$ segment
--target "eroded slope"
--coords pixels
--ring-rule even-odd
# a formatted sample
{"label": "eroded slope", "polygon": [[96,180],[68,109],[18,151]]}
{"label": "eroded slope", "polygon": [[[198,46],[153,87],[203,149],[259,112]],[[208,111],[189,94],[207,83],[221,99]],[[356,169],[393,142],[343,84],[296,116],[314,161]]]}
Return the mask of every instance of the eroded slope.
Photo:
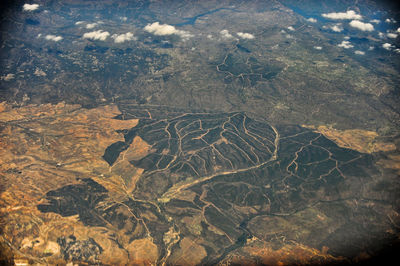
{"label": "eroded slope", "polygon": [[[380,248],[398,239],[397,227],[399,218],[396,208],[396,177],[390,169],[385,170],[375,163],[382,157],[341,147],[320,133],[298,126],[273,125],[250,117],[243,113],[187,113],[177,110],[135,106],[125,107],[123,114],[113,105],[88,110],[75,106],[61,104],[13,108],[3,103],[0,117],[2,122],[1,163],[5,188],[1,195],[4,223],[2,240],[13,249],[15,258],[48,263],[72,262],[115,264],[133,263],[186,264],[253,262],[265,261],[286,263],[353,259],[376,254]],[[387,190],[385,186],[391,186],[394,190]]]}

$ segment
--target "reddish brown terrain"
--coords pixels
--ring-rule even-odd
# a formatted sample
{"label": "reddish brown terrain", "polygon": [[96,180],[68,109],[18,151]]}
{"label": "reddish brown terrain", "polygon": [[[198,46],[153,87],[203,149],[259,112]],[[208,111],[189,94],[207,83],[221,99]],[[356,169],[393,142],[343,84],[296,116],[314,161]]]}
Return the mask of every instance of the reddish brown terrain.
{"label": "reddish brown terrain", "polygon": [[[90,259],[109,264],[137,263],[150,264],[155,262],[158,256],[157,246],[153,244],[150,237],[131,241],[119,230],[111,225],[102,228],[85,226],[76,216],[63,217],[54,213],[43,213],[38,210],[37,205],[46,201],[44,197],[47,192],[67,185],[80,183],[79,178],[92,178],[109,190],[110,201],[122,201],[135,186],[135,181],[143,170],[135,168],[122,158],[111,168],[102,158],[105,148],[112,143],[124,139],[116,130],[129,129],[138,124],[136,119],[123,121],[112,119],[120,113],[116,106],[105,106],[89,110],[76,105],[67,105],[62,103],[57,105],[31,105],[16,109],[2,102],[0,117],[3,126],[0,145],[0,160],[3,189],[1,196],[2,231],[2,244],[10,246],[15,259],[27,259],[34,262],[55,264],[64,260],[57,240],[62,236],[74,235],[77,241],[84,241],[91,238],[104,249],[100,257]],[[137,137],[125,154],[125,159],[143,157],[150,147]],[[117,245],[113,238],[118,238],[124,249]],[[120,212],[129,212],[121,207]]]}
{"label": "reddish brown terrain", "polygon": [[[196,265],[219,255],[219,263],[226,264],[236,263],[278,265],[321,263],[348,260],[335,251],[336,243],[329,240],[333,232],[346,225],[346,217],[338,218],[336,212],[339,208],[357,209],[358,200],[344,199],[343,206],[326,207],[340,199],[351,195],[341,184],[343,191],[333,192],[331,187],[321,187],[316,194],[309,194],[306,184],[300,186],[305,201],[312,205],[304,207],[289,197],[289,185],[269,193],[271,186],[279,188],[281,179],[266,185],[264,199],[257,199],[258,189],[246,179],[226,182],[224,190],[220,190],[220,180],[226,176],[236,179],[269,164],[278,165],[284,161],[287,144],[297,143],[298,147],[282,169],[294,175],[299,174],[307,164],[305,155],[312,146],[329,145],[319,141],[323,136],[336,142],[338,146],[366,153],[381,151],[390,152],[396,147],[392,144],[376,141],[377,133],[353,130],[343,132],[319,126],[307,141],[294,139],[312,134],[302,130],[288,134],[283,127],[269,131],[275,135],[275,148],[279,142],[280,152],[273,152],[274,142],[269,143],[266,150],[272,154],[269,160],[259,162],[248,168],[228,168],[240,163],[236,157],[230,157],[228,167],[218,163],[196,179],[190,176],[162,190],[155,190],[162,185],[162,171],[170,171],[183,155],[190,158],[208,147],[178,151],[166,168],[152,169],[156,164],[142,164],[154,154],[169,156],[175,148],[160,146],[164,137],[151,137],[158,128],[171,141],[170,127],[176,123],[174,119],[139,125],[140,119],[121,120],[117,118],[121,113],[116,105],[107,105],[91,109],[63,103],[17,107],[2,103],[0,107],[1,136],[0,157],[2,187],[1,200],[2,233],[1,242],[4,255],[20,263],[44,263],[53,264],[70,262],[139,265],[161,264]],[[331,173],[336,172],[346,179],[356,180],[332,152],[338,149],[333,147],[327,159],[336,162],[318,179],[327,179]],[[240,116],[245,120],[236,125],[236,132],[259,138],[253,126],[247,124],[245,116],[229,114],[223,128]],[[384,213],[395,225],[399,220],[398,214],[383,204],[359,202],[365,207]],[[201,125],[205,133],[192,137],[188,145],[206,137],[206,119],[191,123],[191,115],[177,116],[182,125]],[[234,144],[232,136],[221,134],[212,146],[215,150]],[[390,154],[379,162],[384,168],[398,170],[398,157]],[[115,143],[127,143],[110,165],[107,153]],[[368,190],[380,182],[379,179],[367,181],[365,195],[380,197],[375,190]],[[216,190],[233,209],[224,209],[215,198]],[[236,214],[246,218],[246,225],[235,226]],[[184,131],[175,126],[182,143],[186,143]],[[171,180],[188,174],[181,170],[171,175]],[[130,131],[141,130],[148,126],[144,134],[129,135]],[[225,253],[213,241],[218,241],[231,252]],[[355,152],[349,163],[365,156]],[[313,243],[316,232],[320,232],[320,244]],[[353,260],[371,256],[361,252]],[[155,183],[143,186],[148,178],[153,178]],[[314,164],[320,164],[321,153]],[[314,201],[315,196],[325,200]],[[240,189],[245,191],[229,194]],[[249,187],[255,190],[246,192]]]}

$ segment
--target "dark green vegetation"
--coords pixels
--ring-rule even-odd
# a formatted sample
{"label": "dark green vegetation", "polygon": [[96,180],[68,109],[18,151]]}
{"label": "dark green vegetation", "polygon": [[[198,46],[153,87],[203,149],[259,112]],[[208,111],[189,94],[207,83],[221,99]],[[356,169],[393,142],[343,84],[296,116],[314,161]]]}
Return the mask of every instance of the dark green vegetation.
{"label": "dark green vegetation", "polygon": [[[396,31],[396,24],[383,24],[384,19],[392,16],[396,18],[396,11],[383,11],[384,7],[372,1],[359,1],[353,6],[347,1],[320,4],[314,0],[308,4],[290,1],[252,1],[230,0],[217,2],[202,1],[195,4],[190,1],[167,3],[161,1],[105,2],[101,4],[90,1],[69,3],[65,2],[48,2],[35,12],[21,12],[21,5],[15,4],[15,9],[6,10],[1,34],[2,38],[0,81],[0,99],[20,104],[56,102],[63,101],[93,107],[105,103],[122,103],[151,104],[183,108],[187,110],[198,109],[223,112],[247,111],[274,123],[305,124],[321,124],[334,123],[340,128],[347,128],[351,125],[376,130],[386,135],[394,135],[399,124],[398,59],[398,53],[382,49],[382,43],[392,41],[396,47],[398,39],[379,39],[378,32]],[[360,10],[365,19],[380,18],[382,23],[375,26],[377,30],[370,33],[350,29],[347,21],[338,22],[346,29],[341,33],[335,33],[322,27],[337,23],[320,17],[322,13],[349,9]],[[144,30],[145,26],[157,21],[163,24],[175,25],[176,29],[191,34],[189,39],[176,34],[163,36],[150,34]],[[83,38],[84,33],[100,30],[110,34],[105,40],[95,40]],[[132,32],[134,39],[121,43],[115,43],[112,35]],[[344,49],[337,46],[347,34],[355,49]],[[237,32],[251,33],[255,38],[245,39],[238,37]],[[49,34],[64,38],[57,42],[44,39]],[[228,30],[232,37],[226,39],[220,34],[221,30]],[[354,55],[356,49],[366,52],[365,56]],[[306,20],[311,17],[317,19],[317,23],[311,23]],[[93,28],[85,28],[90,23],[97,23]],[[9,74],[14,74],[13,78],[3,79]],[[290,25],[295,31],[287,30]],[[315,50],[316,45],[323,50]]]}
{"label": "dark green vegetation", "polygon": [[[225,83],[229,84],[234,81],[239,82],[243,88],[248,88],[254,86],[261,81],[267,81],[272,79],[281,72],[284,67],[283,63],[276,60],[272,59],[265,61],[259,61],[253,57],[247,57],[252,52],[240,44],[236,44],[237,49],[227,54],[225,58],[221,64],[216,67],[218,71],[226,74],[224,79]],[[246,102],[246,99],[244,95],[242,95],[242,100]]]}
{"label": "dark green vegetation", "polygon": [[[142,118],[137,126],[125,132],[125,142],[113,144],[105,151],[104,157],[112,165],[122,151],[128,148],[134,137],[139,136],[152,146],[152,152],[143,158],[130,162],[135,166],[145,169],[132,194],[132,198],[122,203],[105,206],[107,192],[103,187],[91,180],[82,180],[82,185],[71,185],[47,193],[48,204],[37,206],[42,211],[51,211],[66,216],[78,214],[81,221],[90,226],[105,226],[104,222],[108,223],[136,239],[150,235],[163,250],[160,261],[170,248],[162,241],[164,233],[172,226],[179,235],[179,240],[185,237],[202,238],[208,254],[202,263],[215,263],[223,259],[230,252],[244,245],[252,236],[281,245],[288,241],[293,240],[318,248],[328,246],[333,255],[353,257],[363,251],[373,254],[383,245],[388,243],[395,236],[391,234],[383,235],[367,221],[378,214],[362,203],[370,201],[364,196],[367,185],[380,174],[374,166],[373,156],[341,148],[323,136],[298,126],[280,126],[276,128],[265,122],[255,120],[242,113],[185,113],[168,115],[168,109],[164,110],[165,118],[159,109],[131,107],[122,116]],[[126,216],[120,208],[128,208],[135,216]],[[187,193],[191,194],[190,199],[184,198]]]}
{"label": "dark green vegetation", "polygon": [[[96,205],[107,197],[107,190],[103,187],[90,179],[84,179],[82,185],[69,185],[56,191],[51,191],[46,194],[46,196],[49,200],[49,204],[38,205],[38,209],[43,212],[54,212],[59,213],[63,216],[70,216],[79,214],[80,220],[87,225],[94,226],[105,226],[105,222],[94,213]],[[63,200],[57,200],[62,196]]]}
{"label": "dark green vegetation", "polygon": [[[168,230],[166,221],[154,205],[140,201],[129,200],[121,203],[107,202],[107,190],[102,186],[91,179],[82,179],[82,184],[65,186],[57,190],[48,192],[46,196],[49,201],[47,204],[38,205],[38,209],[43,212],[53,212],[58,213],[65,217],[78,214],[81,221],[88,226],[111,226],[134,239],[138,239],[143,238],[151,234],[157,244],[162,245],[162,238],[164,233]],[[79,253],[72,255],[65,251],[65,256],[78,256]],[[64,246],[71,241],[62,240]],[[123,212],[125,208],[129,209],[130,213]],[[69,250],[68,246],[63,248]],[[146,218],[151,216],[152,219]],[[148,215],[150,213],[155,215]]]}
{"label": "dark green vegetation", "polygon": [[[24,105],[67,102],[88,108],[116,104],[123,114],[115,118],[122,120],[138,118],[140,123],[132,129],[117,131],[125,137],[104,149],[103,158],[111,168],[128,152],[136,136],[151,146],[150,152],[141,158],[123,162],[132,169],[141,168],[143,173],[123,200],[113,202],[112,193],[93,179],[79,179],[76,183],[44,191],[47,201],[37,206],[42,213],[57,213],[64,217],[78,215],[83,224],[90,227],[110,227],[133,240],[147,238],[159,247],[159,264],[173,263],[174,256],[180,252],[180,242],[196,240],[208,253],[200,262],[212,264],[223,261],[255,238],[278,248],[292,241],[322,250],[326,245],[329,254],[354,258],[361,254],[374,255],[399,239],[399,184],[396,169],[400,131],[400,81],[399,38],[388,38],[387,33],[396,33],[400,20],[399,11],[369,0],[349,1],[280,0],[250,1],[245,0],[201,1],[42,1],[36,11],[22,11],[23,2],[17,2],[3,11],[0,33],[0,101],[6,101],[16,107]],[[335,129],[355,129],[379,133],[377,140],[397,145],[397,150],[365,154],[339,147],[329,139],[299,125],[327,125]],[[103,250],[93,239],[82,240],[63,236],[58,240],[64,260],[94,263]],[[331,20],[323,17],[322,13],[341,12],[352,10],[362,15],[363,22],[379,19],[373,31],[362,31],[349,26],[350,20]],[[176,27],[151,33],[144,27],[156,22]],[[130,33],[134,37],[118,43],[116,35]],[[85,38],[86,33],[97,34],[108,33],[101,38]],[[124,173],[123,182],[131,182],[130,177],[138,173]],[[347,39],[353,47],[345,48],[338,45]],[[342,32],[331,31],[333,25],[343,28]],[[96,178],[107,178],[106,173],[96,173]],[[390,49],[384,48],[383,43],[391,44]]]}

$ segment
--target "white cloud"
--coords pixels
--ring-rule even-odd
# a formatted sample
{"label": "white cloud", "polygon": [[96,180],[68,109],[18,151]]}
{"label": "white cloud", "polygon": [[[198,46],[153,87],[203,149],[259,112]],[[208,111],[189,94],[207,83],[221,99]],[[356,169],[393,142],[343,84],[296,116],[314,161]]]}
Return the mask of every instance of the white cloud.
{"label": "white cloud", "polygon": [[113,38],[115,43],[122,43],[126,41],[136,40],[136,36],[135,38],[133,34],[134,33],[128,32],[124,34],[113,34],[112,37]]}
{"label": "white cloud", "polygon": [[322,14],[323,17],[331,19],[362,19],[362,16],[358,14],[356,14],[356,12],[352,10],[348,10],[347,12],[335,12]]}
{"label": "white cloud", "polygon": [[128,18],[126,17],[120,17],[121,20],[125,22],[125,20],[126,22]]}
{"label": "white cloud", "polygon": [[387,37],[389,38],[393,38],[393,39],[397,38],[398,34],[394,33],[387,33]]}
{"label": "white cloud", "polygon": [[213,37],[210,33],[209,35],[208,33],[207,38],[211,40],[212,38],[213,40]]}
{"label": "white cloud", "polygon": [[383,45],[382,43],[382,47],[387,50],[392,50],[390,49],[395,47],[391,44],[389,43],[388,43],[384,43]]}
{"label": "white cloud", "polygon": [[374,19],[370,20],[371,23],[378,24],[381,22],[379,19]]}
{"label": "white cloud", "polygon": [[23,10],[26,11],[33,11],[38,9],[39,8],[39,4],[27,4],[27,3],[23,5]]}
{"label": "white cloud", "polygon": [[63,37],[54,35],[46,35],[45,38],[46,40],[50,40],[56,42],[57,42],[63,39]]}
{"label": "white cloud", "polygon": [[295,31],[295,29],[291,26],[287,27],[287,29],[291,31]]}
{"label": "white cloud", "polygon": [[349,24],[350,26],[358,29],[364,31],[373,31],[374,29],[373,25],[370,23],[365,23],[358,20],[352,20]]}
{"label": "white cloud", "polygon": [[322,50],[322,47],[320,46],[314,46],[313,48],[317,50]]}
{"label": "white cloud", "polygon": [[346,49],[353,48],[354,46],[348,41],[343,41],[339,44],[338,45],[338,46]]}
{"label": "white cloud", "polygon": [[84,23],[84,21],[77,21],[75,24],[75,25],[79,25]]}
{"label": "white cloud", "polygon": [[86,25],[87,30],[88,29],[92,29],[98,25],[97,23],[90,23]]}
{"label": "white cloud", "polygon": [[380,32],[379,31],[378,35],[380,38],[384,38],[385,37],[384,33]]}
{"label": "white cloud", "polygon": [[349,40],[351,38],[349,36],[345,36],[344,38],[345,40]]}
{"label": "white cloud", "polygon": [[343,31],[343,27],[342,29],[341,24],[337,24],[332,26],[331,25],[330,29],[335,32],[342,32]]}
{"label": "white cloud", "polygon": [[397,21],[392,18],[388,18],[384,21],[387,23],[397,23],[395,22]]}
{"label": "white cloud", "polygon": [[230,34],[228,30],[224,29],[225,30],[221,30],[220,33],[221,34],[223,38],[230,39],[228,38],[233,38],[233,35]]}
{"label": "white cloud", "polygon": [[400,33],[400,26],[396,31],[396,32]]}
{"label": "white cloud", "polygon": [[368,50],[370,50],[368,51],[374,50],[374,46],[369,46]]}
{"label": "white cloud", "polygon": [[105,41],[110,34],[110,33],[106,31],[99,30],[97,31],[89,32],[84,34],[83,37],[84,38],[86,39],[99,40]]}
{"label": "white cloud", "polygon": [[365,52],[363,51],[357,50],[353,52],[356,54],[359,55],[365,55]]}
{"label": "white cloud", "polygon": [[316,23],[318,21],[314,18],[308,18],[307,21],[312,23]]}
{"label": "white cloud", "polygon": [[174,26],[169,25],[165,24],[160,24],[159,22],[155,22],[151,24],[146,25],[144,29],[146,31],[155,34],[153,35],[158,35],[160,36],[176,34],[177,30]]}
{"label": "white cloud", "polygon": [[238,32],[237,34],[240,38],[245,39],[253,39],[256,37],[252,34],[248,33]]}
{"label": "white cloud", "polygon": [[397,53],[400,53],[400,49],[398,48],[397,48],[393,50]]}
{"label": "white cloud", "polygon": [[158,36],[177,35],[185,39],[187,39],[191,37],[193,37],[193,35],[186,31],[176,29],[174,26],[166,24],[160,24],[159,22],[155,22],[153,23],[148,25],[144,27],[144,30],[148,32]]}
{"label": "white cloud", "polygon": [[10,73],[5,76],[1,76],[0,80],[1,79],[2,80],[9,81],[15,78],[15,74],[12,74]]}

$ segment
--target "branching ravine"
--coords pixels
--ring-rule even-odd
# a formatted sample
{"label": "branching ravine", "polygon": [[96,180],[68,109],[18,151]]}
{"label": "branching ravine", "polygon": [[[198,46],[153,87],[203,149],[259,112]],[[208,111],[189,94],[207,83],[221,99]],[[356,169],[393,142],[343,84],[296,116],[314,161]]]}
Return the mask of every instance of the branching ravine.
{"label": "branching ravine", "polygon": [[194,185],[208,181],[218,176],[228,175],[240,173],[260,168],[278,159],[278,153],[280,136],[278,130],[274,126],[270,125],[275,133],[275,137],[274,144],[275,148],[273,153],[270,159],[262,163],[245,168],[238,169],[234,170],[218,172],[211,175],[198,177],[192,181],[187,183],[179,184],[179,183],[173,186],[158,199],[158,201],[163,202],[167,202],[176,195],[189,188],[194,186]]}
{"label": "branching ravine", "polygon": [[[164,265],[177,260],[174,254],[175,250],[186,250],[186,247],[179,246],[182,239],[187,238],[193,240],[197,235],[193,233],[180,220],[176,220],[176,212],[185,217],[191,216],[185,223],[193,223],[197,231],[198,221],[190,220],[194,211],[197,218],[201,220],[201,226],[205,226],[216,234],[228,247],[229,252],[244,245],[243,238],[251,234],[242,224],[259,215],[276,216],[289,216],[326,200],[330,202],[343,200],[348,196],[339,191],[333,190],[336,196],[332,198],[319,195],[309,195],[311,185],[318,186],[318,191],[322,191],[330,180],[341,182],[349,174],[342,165],[364,158],[363,155],[355,155],[344,161],[339,161],[336,157],[336,150],[324,145],[324,136],[308,130],[287,131],[282,124],[282,132],[268,122],[255,120],[240,112],[226,113],[182,113],[176,116],[148,121],[136,128],[132,135],[139,136],[152,148],[147,156],[131,162],[136,167],[145,169],[138,181],[141,186],[130,195],[133,200],[157,206],[152,212],[165,222],[163,231],[160,235],[151,227],[145,229],[159,247],[160,253],[157,264]],[[234,184],[241,182],[250,188],[236,187],[225,194],[223,188],[215,187],[215,192],[211,193],[215,184],[231,184],[229,178]],[[226,218],[229,227],[219,224],[214,216]],[[145,215],[138,214],[135,218],[141,224],[147,222]],[[161,187],[156,184],[160,177],[167,180]],[[120,160],[126,160],[124,152],[120,152]],[[290,195],[298,196],[294,202]],[[145,190],[149,184],[151,193]],[[191,202],[195,208],[190,207],[187,202]],[[199,243],[200,246],[207,246],[207,243]]]}

